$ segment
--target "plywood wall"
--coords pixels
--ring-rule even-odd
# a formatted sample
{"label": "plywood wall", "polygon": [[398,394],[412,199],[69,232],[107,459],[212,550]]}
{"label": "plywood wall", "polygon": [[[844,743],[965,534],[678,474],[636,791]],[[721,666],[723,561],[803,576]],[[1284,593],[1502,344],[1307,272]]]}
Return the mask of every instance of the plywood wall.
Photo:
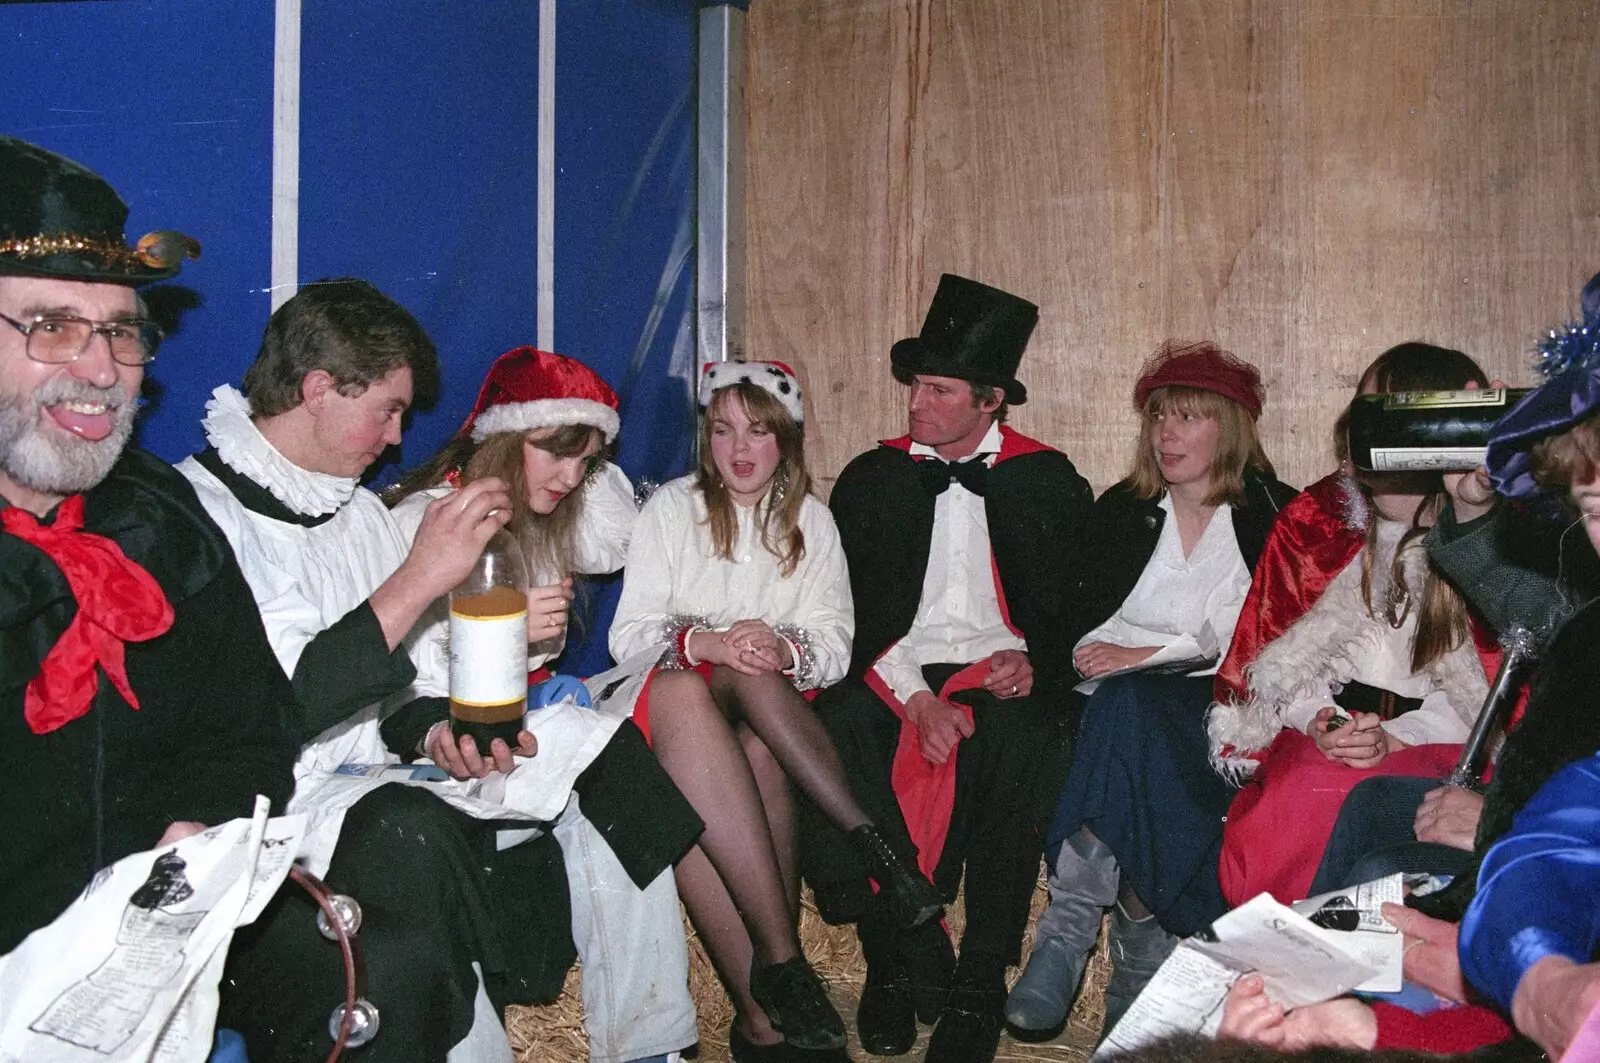
{"label": "plywood wall", "polygon": [[1128,397],[1139,365],[1164,338],[1211,338],[1261,367],[1270,393],[1261,432],[1283,478],[1303,485],[1331,468],[1330,426],[1361,368],[1384,347],[1413,338],[1462,348],[1514,383],[1529,380],[1527,352],[1538,331],[1573,312],[1579,287],[1600,265],[1600,2],[1572,0],[757,0],[749,12],[748,356],[790,360],[807,385],[811,460],[826,486],[852,454],[904,429],[904,391],[889,376],[890,343],[915,332],[941,272],[960,272],[1039,302],[1042,316],[1021,373],[1031,397],[1012,423],[1066,450],[1098,489],[1123,475],[1136,425]]}

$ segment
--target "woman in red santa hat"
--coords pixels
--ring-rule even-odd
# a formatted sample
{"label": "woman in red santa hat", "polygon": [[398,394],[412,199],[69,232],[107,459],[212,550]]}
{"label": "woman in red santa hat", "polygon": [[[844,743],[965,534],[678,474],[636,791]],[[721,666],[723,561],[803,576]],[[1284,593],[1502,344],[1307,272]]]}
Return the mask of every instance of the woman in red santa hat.
{"label": "woman in red santa hat", "polygon": [[791,780],[838,826],[853,833],[900,923],[911,926],[934,916],[941,904],[930,882],[894,857],[852,794],[834,747],[802,695],[843,678],[849,659],[855,617],[844,557],[829,510],[811,494],[803,453],[803,407],[800,389],[790,368],[774,361],[712,364],[700,382],[699,401],[706,408],[696,473],[660,487],[639,516],[609,645],[622,670],[647,676],[633,703],[633,718],[650,738],[655,754],[708,824],[698,844],[678,865],[679,890],[737,1008],[730,1041],[735,1060],[796,1057],[844,1058],[844,1028],[798,942],[795,840],[788,787]]}
{"label": "woman in red santa hat", "polygon": [[[671,868],[701,830],[700,820],[655,761],[637,730],[620,715],[548,710],[533,713],[514,750],[497,737],[487,751],[453,738],[449,722],[407,721],[408,706],[385,721],[385,736],[394,747],[411,748],[419,739],[425,753],[459,779],[510,770],[519,756],[518,789],[564,811],[553,828],[566,860],[574,939],[584,962],[583,997],[592,1059],[612,1063],[662,1055],[690,1045],[698,1038],[687,986],[687,951]],[[530,681],[549,678],[545,665],[564,650],[574,574],[605,574],[623,567],[637,513],[632,484],[605,455],[620,430],[617,394],[594,371],[576,359],[521,346],[500,356],[491,367],[471,413],[455,438],[393,488],[388,499],[402,531],[413,535],[431,501],[476,480],[495,478],[512,486],[509,531],[522,546],[529,579],[528,632]],[[419,672],[414,691],[429,696],[449,693],[449,604],[441,598],[423,616],[405,641]],[[573,790],[582,806],[566,802]]]}

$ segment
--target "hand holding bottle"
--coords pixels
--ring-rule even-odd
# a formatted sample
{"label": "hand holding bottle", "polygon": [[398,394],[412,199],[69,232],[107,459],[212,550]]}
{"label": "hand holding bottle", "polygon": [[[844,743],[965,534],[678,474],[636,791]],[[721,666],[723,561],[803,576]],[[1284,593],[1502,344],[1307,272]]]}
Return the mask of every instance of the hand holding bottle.
{"label": "hand holding bottle", "polygon": [[521,729],[516,736],[517,744],[513,749],[503,738],[494,738],[489,744],[487,755],[480,751],[476,742],[470,735],[459,737],[455,735],[449,722],[444,721],[430,729],[424,741],[424,752],[438,766],[457,779],[484,778],[495,770],[507,774],[515,767],[515,757],[531,757],[537,754],[537,739],[529,732]]}
{"label": "hand holding bottle", "polygon": [[490,538],[510,521],[510,498],[506,484],[497,478],[485,478],[430,503],[426,509],[402,569],[428,586],[430,601],[450,591],[472,571]]}

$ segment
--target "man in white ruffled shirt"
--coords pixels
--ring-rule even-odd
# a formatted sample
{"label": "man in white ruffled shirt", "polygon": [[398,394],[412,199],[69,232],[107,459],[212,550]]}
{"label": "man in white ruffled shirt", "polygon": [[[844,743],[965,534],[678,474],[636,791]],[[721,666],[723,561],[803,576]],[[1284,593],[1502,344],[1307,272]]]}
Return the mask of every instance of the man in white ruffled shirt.
{"label": "man in white ruffled shirt", "polygon": [[[450,1059],[508,1059],[511,1051],[495,1015],[502,1004],[548,999],[559,990],[574,938],[585,958],[585,999],[592,1059],[613,1063],[668,1054],[695,1041],[694,1012],[686,990],[649,977],[687,962],[671,954],[645,972],[615,961],[641,952],[641,928],[671,931],[646,938],[684,949],[670,866],[637,888],[601,836],[568,800],[576,779],[596,753],[612,749],[601,734],[581,761],[546,748],[537,761],[565,764],[539,801],[549,819],[561,815],[560,848],[543,832],[499,830],[480,807],[474,819],[412,786],[371,786],[370,772],[423,752],[409,735],[403,749],[389,749],[384,719],[438,691],[434,682],[418,687],[418,666],[407,653],[406,638],[435,602],[463,579],[512,510],[506,484],[487,478],[428,504],[411,539],[376,495],[359,485],[359,478],[401,435],[401,419],[414,400],[427,405],[438,388],[439,368],[434,346],[410,314],[364,281],[344,279],[310,285],[274,314],[241,392],[227,385],[216,389],[204,422],[209,448],[179,465],[231,543],[260,606],[272,644],[305,710],[295,802],[318,810],[347,806],[340,840],[378,820],[382,843],[368,846],[366,867],[346,869],[360,880],[340,885],[370,909],[369,896],[394,893],[397,919],[437,919],[440,946],[478,979],[436,1012],[489,1048],[468,1055],[458,1043]],[[428,740],[452,744],[443,760],[479,777],[508,773],[536,744],[526,731],[514,750],[500,742],[480,752],[434,727]],[[415,993],[402,987],[400,1007],[410,1006]]]}

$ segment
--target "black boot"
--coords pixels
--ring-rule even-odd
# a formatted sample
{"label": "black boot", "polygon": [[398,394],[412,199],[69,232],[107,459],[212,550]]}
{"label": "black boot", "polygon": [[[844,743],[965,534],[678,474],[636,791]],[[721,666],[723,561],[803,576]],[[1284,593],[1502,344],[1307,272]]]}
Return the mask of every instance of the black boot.
{"label": "black boot", "polygon": [[873,917],[858,922],[858,932],[867,964],[866,980],[856,1015],[859,1040],[866,1051],[876,1056],[897,1056],[909,1051],[916,1038],[916,1015],[909,976],[898,947],[897,931]]}
{"label": "black boot", "polygon": [[930,920],[920,926],[898,933],[897,940],[900,958],[910,980],[912,1000],[918,1020],[925,1024],[933,1024],[942,1012],[949,994],[956,963],[955,950],[941,920]]}
{"label": "black boot", "polygon": [[964,951],[954,974],[948,1000],[931,1037],[924,1063],[990,1063],[994,1058],[1000,1037],[1006,996],[1005,979],[1006,964],[998,957]]}
{"label": "black boot", "polygon": [[849,833],[851,838],[857,846],[871,876],[879,885],[879,899],[889,920],[894,926],[905,928],[918,926],[942,911],[943,901],[934,885],[918,870],[901,859],[890,847],[874,825],[862,825]]}

